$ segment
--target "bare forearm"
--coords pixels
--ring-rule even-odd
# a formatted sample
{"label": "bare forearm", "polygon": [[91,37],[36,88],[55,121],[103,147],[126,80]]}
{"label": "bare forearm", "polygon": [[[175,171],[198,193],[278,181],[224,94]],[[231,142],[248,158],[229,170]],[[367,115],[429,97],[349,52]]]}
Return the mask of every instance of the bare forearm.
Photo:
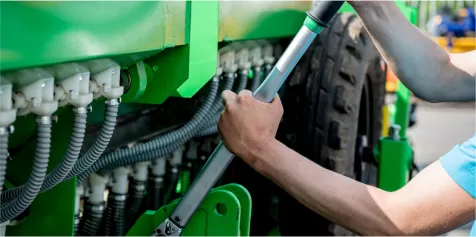
{"label": "bare forearm", "polygon": [[388,212],[386,203],[388,198],[388,193],[379,189],[357,182],[351,179],[325,169],[321,167],[290,149],[278,141],[273,141],[272,143],[264,147],[258,152],[254,152],[256,163],[251,164],[256,170],[273,181],[288,192],[304,205],[323,216],[359,234],[368,235],[384,235],[393,234],[400,235],[402,234],[399,230],[388,217]]}
{"label": "bare forearm", "polygon": [[450,55],[434,41],[409,22],[404,16],[393,1],[357,2],[353,3],[354,8],[363,22],[366,28],[379,51],[383,56],[389,67],[406,86],[416,95],[426,100],[433,101],[471,101],[475,99],[475,88],[474,71],[468,71],[470,67],[455,65]]}

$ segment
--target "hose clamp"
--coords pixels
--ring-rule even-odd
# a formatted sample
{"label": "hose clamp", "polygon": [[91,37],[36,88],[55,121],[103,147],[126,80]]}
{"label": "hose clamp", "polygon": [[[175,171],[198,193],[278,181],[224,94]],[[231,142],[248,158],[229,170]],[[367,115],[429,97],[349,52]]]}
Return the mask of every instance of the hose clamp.
{"label": "hose clamp", "polygon": [[119,105],[121,103],[121,99],[120,97],[116,99],[112,99],[106,100],[106,101],[105,103],[109,105]]}
{"label": "hose clamp", "polygon": [[52,123],[53,120],[51,116],[40,116],[36,118],[37,123],[45,125],[49,124],[53,124]]}
{"label": "hose clamp", "polygon": [[115,192],[112,196],[112,198],[116,201],[125,201],[126,199],[126,195],[124,194],[115,194]]}
{"label": "hose clamp", "polygon": [[75,107],[77,108],[73,108],[73,112],[77,114],[86,114],[88,111],[89,110],[85,107]]}

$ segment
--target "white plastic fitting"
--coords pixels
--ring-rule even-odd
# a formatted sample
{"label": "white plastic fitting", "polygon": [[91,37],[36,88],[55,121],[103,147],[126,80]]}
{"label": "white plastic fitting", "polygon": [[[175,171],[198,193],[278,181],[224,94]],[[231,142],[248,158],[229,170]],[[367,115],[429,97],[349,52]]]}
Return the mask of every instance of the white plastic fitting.
{"label": "white plastic fitting", "polygon": [[134,164],[133,169],[133,176],[134,180],[143,181],[147,181],[148,173],[148,167],[150,163],[151,162],[142,162]]}
{"label": "white plastic fitting", "polygon": [[248,48],[242,46],[244,45],[240,44],[237,43],[237,46],[240,46],[236,52],[235,58],[236,60],[236,64],[238,65],[238,69],[243,70],[249,70],[251,66],[250,58],[249,57],[249,52]]}
{"label": "white plastic fitting", "polygon": [[228,49],[230,50],[224,50],[224,51],[220,56],[220,62],[222,69],[223,67],[223,72],[228,73],[235,73],[238,68],[238,66],[235,62],[235,54],[234,50]]}
{"label": "white plastic fitting", "polygon": [[55,88],[55,96],[58,101],[59,99],[59,105],[62,106],[69,104],[71,104],[76,107],[85,107],[89,105],[93,100],[93,94],[89,91],[90,77],[90,72],[84,67],[79,64],[73,63],[75,64],[62,65],[58,65],[53,68],[56,75],[57,82],[57,86]]}
{"label": "white plastic fitting", "polygon": [[0,236],[6,236],[5,234],[6,232],[6,228],[9,223],[10,225],[10,221],[9,220],[0,224]]}
{"label": "white plastic fitting", "polygon": [[221,75],[222,75],[223,71],[223,68],[221,67],[220,58],[220,53],[217,53],[217,64],[215,76],[217,76],[217,77]]}
{"label": "white plastic fitting", "polygon": [[265,42],[262,48],[263,59],[265,64],[274,64],[275,62],[275,58],[273,52],[274,51],[273,47],[270,43],[266,42]]}
{"label": "white plastic fitting", "polygon": [[[124,89],[120,84],[120,66],[116,63],[111,60],[98,60],[90,63],[91,81],[89,87],[95,98],[103,96],[107,99],[117,99],[123,95]],[[100,70],[105,66],[103,65],[107,65],[107,68],[103,70]]]}
{"label": "white plastic fitting", "polygon": [[250,50],[250,59],[252,66],[257,67],[261,67],[264,63],[262,56],[261,46],[258,44],[254,42],[250,42],[251,47]]}
{"label": "white plastic fitting", "polygon": [[108,178],[106,177],[101,176],[95,173],[93,173],[89,178],[89,193],[88,202],[94,204],[100,204],[105,201],[105,199],[104,194],[106,189],[106,185],[108,182]]}
{"label": "white plastic fitting", "polygon": [[4,78],[0,77],[0,127],[6,127],[10,125],[15,121],[16,117],[17,111],[13,106],[12,84]]}
{"label": "white plastic fitting", "polygon": [[129,169],[126,167],[120,167],[113,170],[113,175],[112,192],[118,194],[126,194],[128,190],[128,179]]}
{"label": "white plastic fitting", "polygon": [[164,176],[166,173],[166,165],[167,157],[160,157],[151,162],[151,166],[150,164],[152,174],[155,176]]}
{"label": "white plastic fitting", "polygon": [[177,166],[181,164],[182,162],[183,155],[185,148],[183,145],[182,147],[181,147],[173,152],[172,156],[171,156],[169,161],[171,166]]}
{"label": "white plastic fitting", "polygon": [[51,74],[47,73],[45,70],[37,68],[39,69],[32,69],[19,72],[18,77],[33,78],[38,79],[26,85],[22,86],[16,91],[22,95],[15,95],[14,98],[15,102],[14,105],[18,110],[18,115],[25,115],[31,112],[37,115],[42,116],[50,116],[57,110],[58,106],[58,102],[54,98],[54,79]]}
{"label": "white plastic fitting", "polygon": [[76,189],[75,206],[75,214],[78,215],[80,211],[80,203],[81,197],[84,193],[84,188],[81,184],[80,186],[77,186]]}

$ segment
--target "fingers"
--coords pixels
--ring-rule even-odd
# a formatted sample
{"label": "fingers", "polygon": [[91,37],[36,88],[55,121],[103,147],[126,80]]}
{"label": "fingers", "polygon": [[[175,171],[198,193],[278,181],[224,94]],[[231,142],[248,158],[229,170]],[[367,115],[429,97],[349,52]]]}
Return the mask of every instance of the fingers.
{"label": "fingers", "polygon": [[221,95],[224,106],[226,106],[235,103],[237,95],[233,92],[229,90],[224,90]]}

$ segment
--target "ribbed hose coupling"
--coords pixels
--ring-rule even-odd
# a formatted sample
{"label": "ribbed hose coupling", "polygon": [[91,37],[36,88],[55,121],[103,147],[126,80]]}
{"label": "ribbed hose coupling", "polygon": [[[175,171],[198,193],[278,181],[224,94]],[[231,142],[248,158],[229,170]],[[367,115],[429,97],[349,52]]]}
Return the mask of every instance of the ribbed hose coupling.
{"label": "ribbed hose coupling", "polygon": [[81,236],[98,236],[101,225],[102,224],[105,207],[105,203],[104,202],[99,204],[93,204],[89,202],[85,202],[84,208],[83,215],[80,221],[79,226],[78,235]]}
{"label": "ribbed hose coupling", "polygon": [[9,128],[7,127],[0,127],[0,194],[2,192],[6,173],[7,165],[7,161],[9,156],[8,149],[8,140],[10,132]]}
{"label": "ribbed hose coupling", "polygon": [[125,232],[125,218],[126,198],[126,194],[119,194],[110,192],[108,196],[107,206],[106,211],[106,216],[104,236],[123,236]]}
{"label": "ribbed hose coupling", "polygon": [[143,210],[146,193],[147,183],[147,181],[133,180],[132,180],[129,185],[129,189],[127,201],[126,216],[126,221],[127,227],[133,226],[132,225],[139,216],[141,211]]}
{"label": "ribbed hose coupling", "polygon": [[25,187],[17,198],[4,207],[0,209],[0,223],[10,220],[19,215],[29,207],[38,194],[43,184],[46,175],[49,159],[51,140],[51,136],[52,120],[51,116],[41,116],[36,118],[37,128],[36,150],[33,160],[33,164],[31,173]]}
{"label": "ribbed hose coupling", "polygon": [[149,177],[147,189],[147,209],[150,210],[156,210],[160,208],[162,204],[163,197],[164,179],[162,176],[153,176],[153,175]]}

